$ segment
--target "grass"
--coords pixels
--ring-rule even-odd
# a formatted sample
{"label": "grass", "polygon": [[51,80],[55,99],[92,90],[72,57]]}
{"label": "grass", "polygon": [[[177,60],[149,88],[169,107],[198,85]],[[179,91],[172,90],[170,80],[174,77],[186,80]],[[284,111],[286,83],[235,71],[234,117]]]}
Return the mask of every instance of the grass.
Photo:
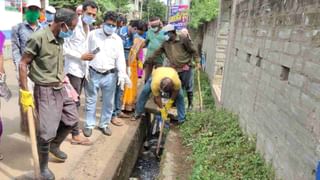
{"label": "grass", "polygon": [[[201,113],[194,111],[188,113],[186,122],[181,126],[180,131],[182,135],[184,145],[191,147],[192,153],[189,158],[194,162],[192,172],[191,180],[223,180],[254,179],[265,180],[274,179],[274,173],[271,167],[267,165],[255,148],[256,142],[251,140],[244,134],[242,132],[239,125],[238,117],[231,113],[223,109],[217,109],[214,104],[214,100],[211,91],[207,76],[202,72],[201,84],[202,88],[203,103],[204,109]],[[198,99],[195,93],[195,100]]]}

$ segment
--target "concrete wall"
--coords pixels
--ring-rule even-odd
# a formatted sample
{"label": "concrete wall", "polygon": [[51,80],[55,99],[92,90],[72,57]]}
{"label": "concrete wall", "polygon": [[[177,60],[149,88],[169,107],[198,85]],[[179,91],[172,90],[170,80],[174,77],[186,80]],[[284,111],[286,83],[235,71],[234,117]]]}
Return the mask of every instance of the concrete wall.
{"label": "concrete wall", "polygon": [[224,107],[238,114],[242,128],[251,135],[257,137],[257,148],[275,168],[277,177],[284,179],[314,179],[316,165],[319,159],[320,121],[320,23],[320,1],[316,0],[243,0],[233,2],[236,4],[234,17],[233,38],[229,38],[230,45],[228,51],[228,58],[225,64],[224,78],[222,90],[222,102]]}

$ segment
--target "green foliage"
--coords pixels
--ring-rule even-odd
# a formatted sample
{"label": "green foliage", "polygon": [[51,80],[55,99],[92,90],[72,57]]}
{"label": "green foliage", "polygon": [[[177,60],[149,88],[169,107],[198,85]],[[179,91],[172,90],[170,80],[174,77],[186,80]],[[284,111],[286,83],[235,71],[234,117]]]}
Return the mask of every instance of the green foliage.
{"label": "green foliage", "polygon": [[203,97],[205,97],[204,106],[205,110],[200,113],[195,111],[188,113],[188,120],[182,126],[180,130],[182,134],[185,145],[192,148],[192,153],[191,158],[194,163],[191,180],[200,180],[251,179],[267,180],[274,179],[274,174],[271,168],[265,164],[263,159],[255,150],[255,141],[250,141],[242,132],[239,125],[237,116],[230,113],[225,110],[215,108],[210,86],[207,78],[205,74],[202,74],[201,82],[202,86]]}
{"label": "green foliage", "polygon": [[117,12],[125,13],[129,12],[129,8],[128,6],[130,2],[128,1],[130,0],[108,0],[111,1],[114,5],[115,7]]}
{"label": "green foliage", "polygon": [[166,5],[162,2],[158,0],[147,0],[143,5],[143,20],[148,21],[149,19],[147,18],[151,18],[156,16],[161,18],[163,20],[165,19],[166,13]]}
{"label": "green foliage", "polygon": [[191,0],[191,5],[189,13],[190,19],[189,25],[194,28],[196,28],[200,25],[206,22],[208,22],[215,18],[218,15],[219,11],[219,0],[193,0],[192,2]]}
{"label": "green foliage", "polygon": [[69,8],[75,10],[77,6],[83,3],[83,0],[67,0],[69,1],[63,0],[50,0],[50,4],[57,8]]}

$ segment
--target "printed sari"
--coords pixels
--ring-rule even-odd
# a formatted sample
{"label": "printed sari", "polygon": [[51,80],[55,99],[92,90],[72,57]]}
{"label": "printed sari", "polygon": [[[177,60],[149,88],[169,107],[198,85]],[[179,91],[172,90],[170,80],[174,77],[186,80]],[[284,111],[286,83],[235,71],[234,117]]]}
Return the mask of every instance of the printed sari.
{"label": "printed sari", "polygon": [[128,111],[133,111],[135,108],[136,99],[137,95],[138,85],[138,68],[139,54],[140,50],[143,48],[145,40],[144,39],[140,37],[136,37],[134,40],[133,46],[131,48],[128,59],[128,63],[130,67],[131,73],[130,77],[132,85],[129,89],[129,87],[125,87],[124,92],[122,104],[123,104],[123,108],[121,109]]}

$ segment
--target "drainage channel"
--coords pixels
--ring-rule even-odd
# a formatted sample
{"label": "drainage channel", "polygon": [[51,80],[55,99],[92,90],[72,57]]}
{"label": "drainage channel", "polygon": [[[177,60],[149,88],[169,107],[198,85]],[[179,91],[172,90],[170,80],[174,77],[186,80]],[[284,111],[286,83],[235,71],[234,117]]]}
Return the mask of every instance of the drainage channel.
{"label": "drainage channel", "polygon": [[160,158],[162,154],[167,132],[169,128],[169,127],[166,123],[166,125],[164,129],[162,141],[160,148],[159,155],[156,154],[156,151],[158,142],[160,125],[162,122],[160,117],[151,115],[150,118],[152,120],[150,124],[146,126],[150,130],[148,134],[149,134],[147,139],[144,143],[140,150],[139,156],[137,160],[133,170],[131,174],[130,180],[137,180],[135,179],[144,180],[152,180],[157,178],[160,172],[160,164],[161,158]]}

